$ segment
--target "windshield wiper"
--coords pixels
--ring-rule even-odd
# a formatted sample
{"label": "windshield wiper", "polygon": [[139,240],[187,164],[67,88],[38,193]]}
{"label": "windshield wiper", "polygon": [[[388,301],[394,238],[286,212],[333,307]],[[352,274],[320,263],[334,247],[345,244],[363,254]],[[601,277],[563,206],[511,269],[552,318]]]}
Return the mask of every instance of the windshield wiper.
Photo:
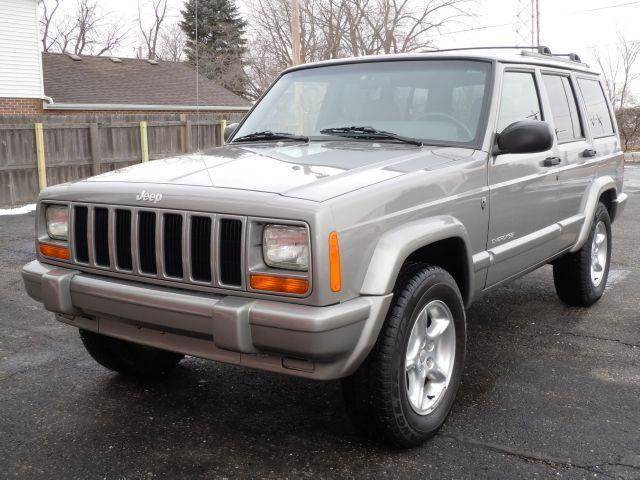
{"label": "windshield wiper", "polygon": [[298,135],[289,133],[281,132],[274,132],[267,130],[263,131],[255,132],[233,139],[232,143],[240,142],[261,141],[288,140],[297,141],[301,141],[307,143],[309,142],[309,137],[302,135]]}
{"label": "windshield wiper", "polygon": [[360,126],[352,126],[346,127],[327,128],[320,131],[321,134],[329,135],[333,135],[350,138],[374,140],[394,140],[418,146],[423,146],[423,142],[421,140],[409,137],[405,137],[394,133],[376,129],[372,127]]}

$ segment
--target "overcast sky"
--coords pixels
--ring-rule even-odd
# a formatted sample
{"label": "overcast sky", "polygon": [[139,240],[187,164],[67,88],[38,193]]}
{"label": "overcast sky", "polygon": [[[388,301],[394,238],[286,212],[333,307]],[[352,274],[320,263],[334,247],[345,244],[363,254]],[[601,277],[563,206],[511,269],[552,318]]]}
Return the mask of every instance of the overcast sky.
{"label": "overcast sky", "polygon": [[[640,41],[640,1],[620,0],[539,0],[541,19],[541,43],[548,46],[556,53],[576,52],[589,63],[594,63],[591,51],[593,47],[614,49],[618,40],[618,32],[625,34],[628,39]],[[465,20],[463,24],[452,26],[435,40],[438,47],[443,48],[449,47],[487,45],[509,45],[520,44],[527,28],[521,28],[518,36],[517,14],[521,7],[529,4],[529,0],[477,0],[475,8],[476,17]],[[136,19],[138,0],[109,0],[99,2],[105,10],[113,10],[123,18]],[[184,0],[169,0],[171,21],[178,21]],[[135,56],[136,45],[130,43],[122,48],[116,53],[123,56]],[[237,3],[243,11],[243,0],[238,0]],[[640,86],[636,85],[634,90],[638,95]],[[139,0],[143,3],[149,0]]]}

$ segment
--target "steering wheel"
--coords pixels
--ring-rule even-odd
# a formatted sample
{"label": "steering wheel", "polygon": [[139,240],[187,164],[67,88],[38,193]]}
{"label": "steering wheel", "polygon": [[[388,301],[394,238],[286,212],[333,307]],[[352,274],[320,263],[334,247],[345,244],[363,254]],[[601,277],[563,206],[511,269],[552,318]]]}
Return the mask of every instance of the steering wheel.
{"label": "steering wheel", "polygon": [[429,112],[419,118],[418,120],[426,120],[430,118],[442,119],[454,124],[457,127],[463,130],[468,136],[469,140],[473,139],[474,136],[467,126],[459,120],[448,114],[441,112]]}

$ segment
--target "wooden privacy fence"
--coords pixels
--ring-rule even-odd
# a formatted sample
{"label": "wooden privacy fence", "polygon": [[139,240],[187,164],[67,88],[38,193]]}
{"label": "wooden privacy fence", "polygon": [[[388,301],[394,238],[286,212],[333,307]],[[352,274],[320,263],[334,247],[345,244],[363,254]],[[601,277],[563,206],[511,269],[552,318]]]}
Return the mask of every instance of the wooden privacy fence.
{"label": "wooden privacy fence", "polygon": [[[0,123],[0,206],[11,206],[34,202],[40,189],[47,186],[88,177],[133,164],[222,145],[226,120],[213,117],[168,114],[164,115],[124,115],[84,117],[31,117],[31,123]],[[5,117],[0,122],[12,121]]]}

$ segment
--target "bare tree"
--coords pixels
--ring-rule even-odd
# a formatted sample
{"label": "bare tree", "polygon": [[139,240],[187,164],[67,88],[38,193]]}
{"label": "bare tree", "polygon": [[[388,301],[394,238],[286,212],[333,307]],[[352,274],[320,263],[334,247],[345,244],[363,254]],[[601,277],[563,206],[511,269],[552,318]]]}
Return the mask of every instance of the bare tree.
{"label": "bare tree", "polygon": [[640,41],[630,41],[623,34],[619,33],[615,49],[595,49],[593,53],[599,67],[602,72],[608,96],[615,110],[622,143],[625,150],[637,144],[640,140],[640,110],[630,93],[631,85],[640,78]]}
{"label": "bare tree", "polygon": [[89,0],[79,0],[76,11],[75,18],[75,27],[73,41],[73,50],[75,54],[92,53],[97,50],[97,55],[101,55],[111,50],[120,44],[127,32],[117,24],[109,24],[105,15],[99,15],[97,8],[97,3]]}
{"label": "bare tree", "polygon": [[630,41],[621,33],[619,33],[615,49],[594,49],[593,53],[599,67],[603,74],[608,95],[613,105],[616,110],[627,106],[629,95],[630,86],[635,80],[640,78],[640,71],[636,71],[636,67],[640,64],[640,41]]}
{"label": "bare tree", "polygon": [[152,21],[150,26],[146,28],[140,4],[138,4],[138,26],[146,45],[148,59],[155,59],[157,55],[157,51],[158,41],[162,26],[164,20],[167,12],[167,0],[152,0],[151,4],[152,10]]}
{"label": "bare tree", "polygon": [[42,48],[44,52],[49,52],[54,46],[57,40],[58,36],[53,34],[53,29],[54,17],[60,6],[60,0],[39,0],[38,4],[42,10],[42,14],[40,17],[39,21],[41,32],[41,38]]}
{"label": "bare tree", "polygon": [[[469,15],[467,7],[473,0],[300,0],[301,47],[301,62],[353,56],[421,51],[433,46],[436,35],[442,28]],[[290,22],[291,9],[289,0],[247,0],[251,17],[249,33],[252,39],[247,71],[253,91],[249,94],[254,97],[265,88],[278,72],[292,63],[292,52]]]}
{"label": "bare tree", "polygon": [[183,55],[186,43],[186,37],[183,31],[177,23],[175,23],[160,30],[156,54],[157,58],[168,61],[173,61],[175,62],[183,60]]}
{"label": "bare tree", "polygon": [[61,13],[59,7],[63,4],[58,0],[41,0],[42,15],[40,20],[41,32],[41,40],[44,51],[71,52],[77,54],[92,54],[101,55],[110,51],[121,44],[127,34],[127,30],[120,22],[110,22],[110,15],[99,13],[97,1],[85,0],[78,0],[74,11],[62,17],[55,13]]}

